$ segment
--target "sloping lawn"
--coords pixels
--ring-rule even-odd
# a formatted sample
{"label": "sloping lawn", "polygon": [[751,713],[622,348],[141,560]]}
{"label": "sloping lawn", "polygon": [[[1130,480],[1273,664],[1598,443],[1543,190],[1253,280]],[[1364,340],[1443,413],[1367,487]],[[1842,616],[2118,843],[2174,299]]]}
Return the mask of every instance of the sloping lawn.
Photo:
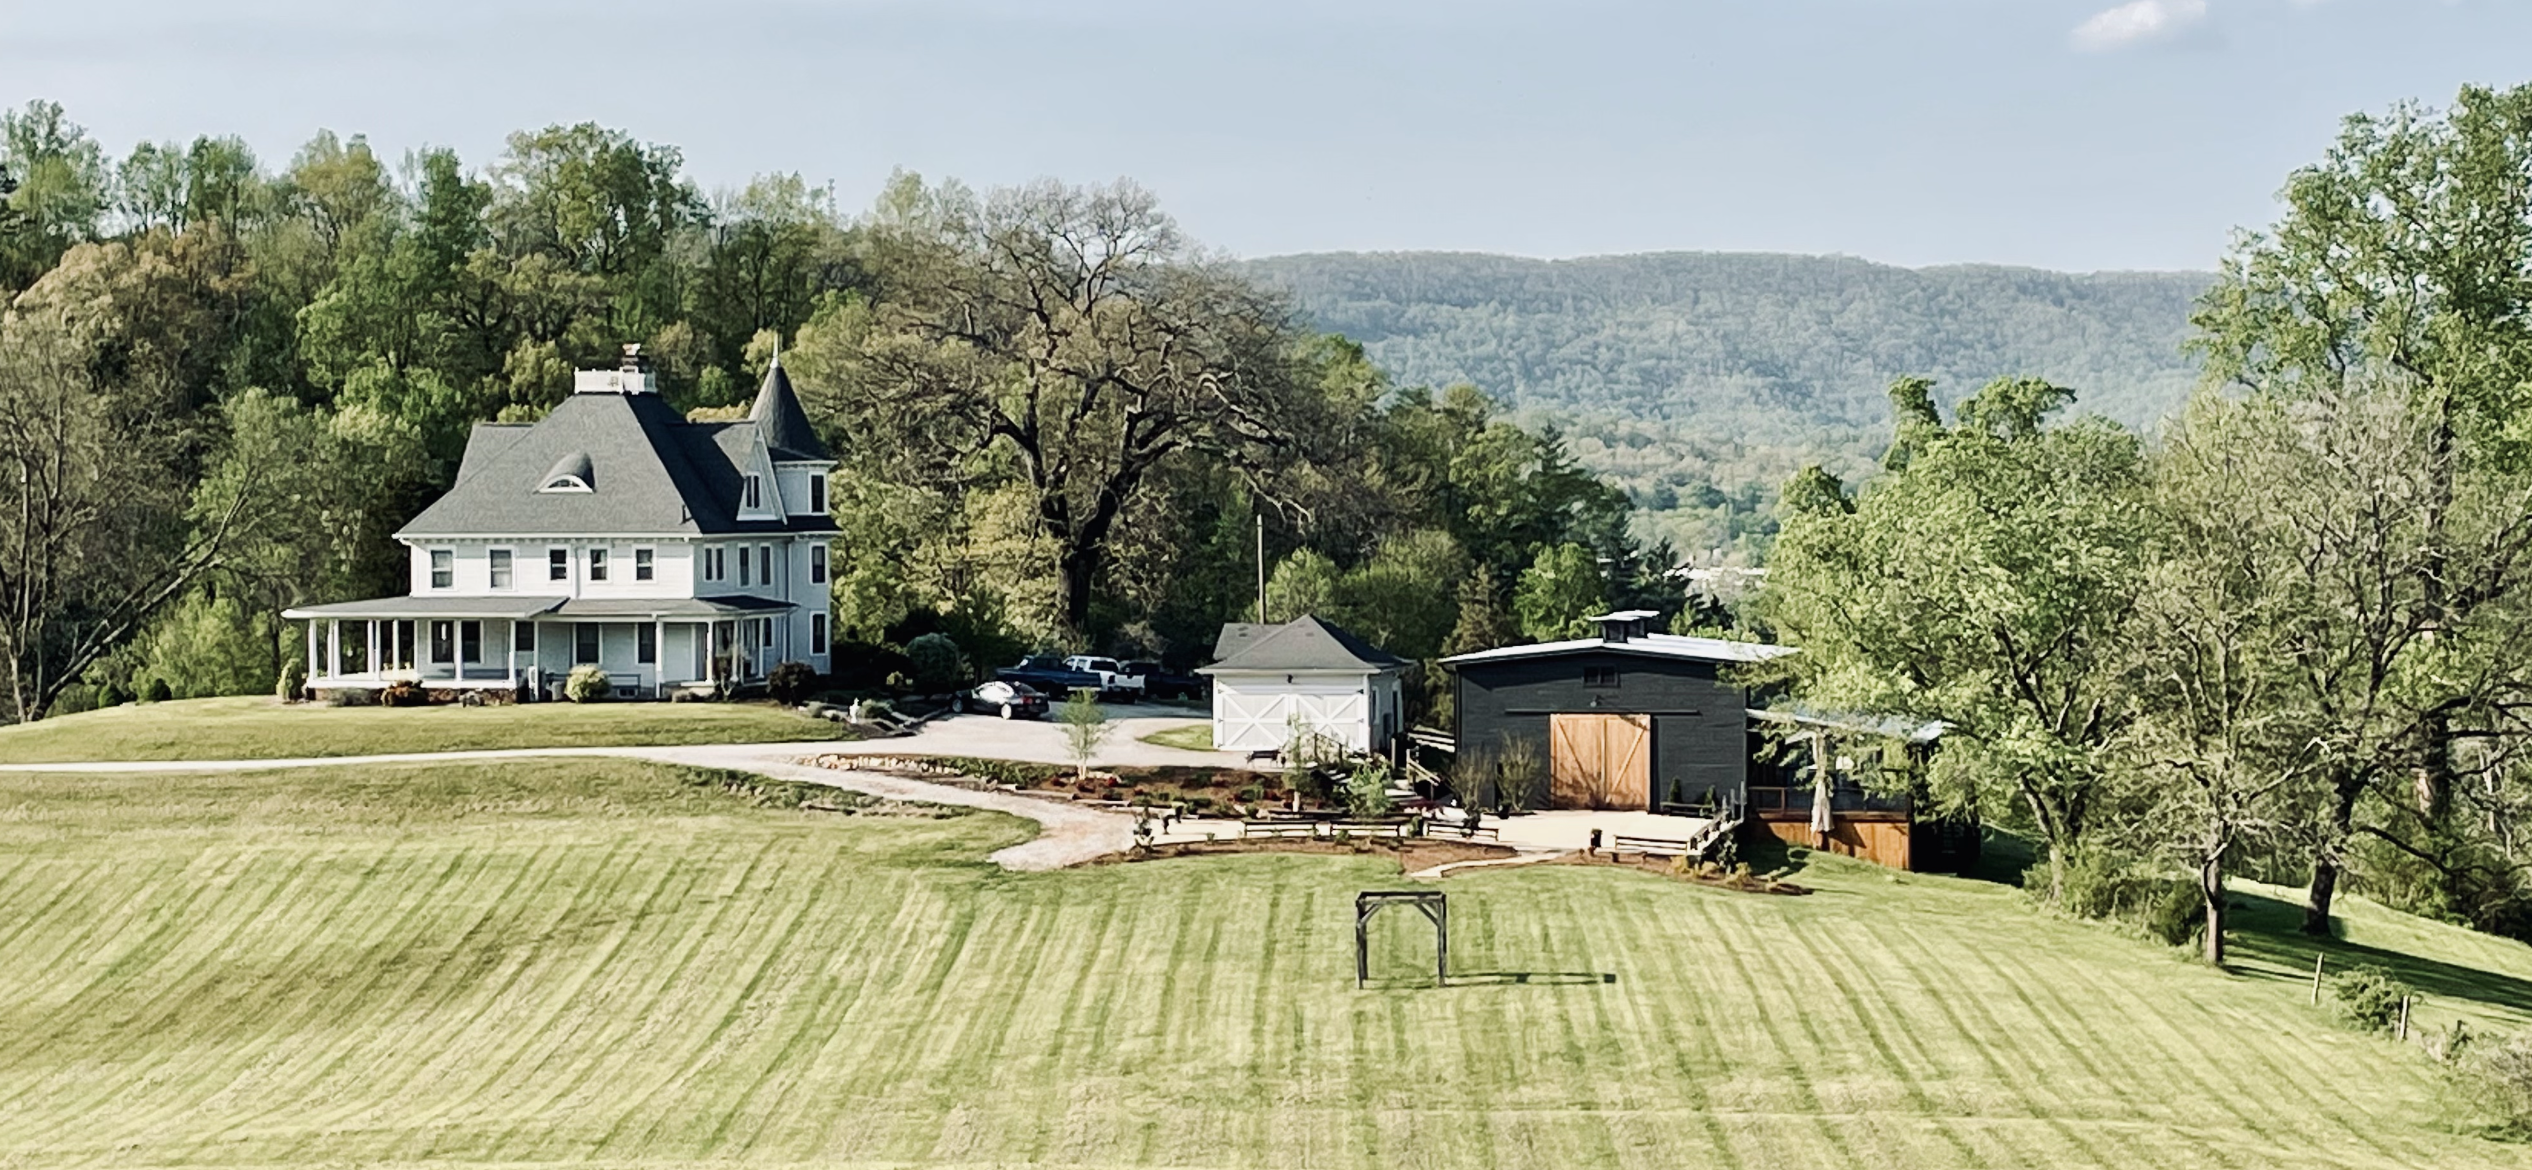
{"label": "sloping lawn", "polygon": [[762,742],[847,738],[839,725],[797,714],[769,703],[543,703],[512,706],[395,708],[341,708],[310,704],[284,704],[270,697],[233,697],[122,706],[0,728],[0,763],[197,759],[260,759],[565,746],[614,746]]}
{"label": "sloping lawn", "polygon": [[[1535,867],[1449,880],[1455,984],[1429,987],[1430,927],[1396,910],[1375,924],[1377,986],[1352,983],[1352,895],[1403,881],[1378,858],[1277,855],[1183,859],[1017,877],[979,860],[1027,829],[999,816],[805,812],[787,791],[763,808],[695,773],[612,759],[176,777],[0,777],[0,1165],[893,1163],[1284,1167],[2522,1167],[2532,1150],[2466,1136],[2440,1110],[2432,1066],[2412,1049],[2340,1030],[2304,1004],[2309,951],[2277,938],[2277,969],[2226,975],[2101,928],[2047,918],[2005,887],[1824,862],[1804,870],[1811,897],[1738,895],[1610,868]],[[2532,950],[2359,908],[2352,941],[2451,969],[2422,1021],[2466,1009],[2492,1027],[2532,1027]]]}

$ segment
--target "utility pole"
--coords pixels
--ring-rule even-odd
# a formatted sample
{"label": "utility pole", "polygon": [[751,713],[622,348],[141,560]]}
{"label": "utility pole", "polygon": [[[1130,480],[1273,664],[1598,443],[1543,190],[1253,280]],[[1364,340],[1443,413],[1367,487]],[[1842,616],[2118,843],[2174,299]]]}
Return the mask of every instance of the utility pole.
{"label": "utility pole", "polygon": [[1256,516],[1256,567],[1257,597],[1256,601],[1257,623],[1261,625],[1266,624],[1266,575],[1263,514],[1259,512]]}

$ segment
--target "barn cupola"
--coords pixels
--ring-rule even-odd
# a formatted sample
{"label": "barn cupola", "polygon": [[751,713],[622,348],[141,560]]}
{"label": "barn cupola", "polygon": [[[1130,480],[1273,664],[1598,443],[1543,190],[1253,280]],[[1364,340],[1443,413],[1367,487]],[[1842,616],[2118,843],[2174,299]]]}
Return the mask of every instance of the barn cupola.
{"label": "barn cupola", "polygon": [[1587,619],[1598,627],[1600,640],[1605,643],[1623,643],[1643,639],[1647,633],[1647,623],[1659,616],[1655,611],[1627,610],[1595,616]]}
{"label": "barn cupola", "polygon": [[618,368],[611,370],[576,370],[574,374],[574,394],[608,394],[629,395],[658,393],[656,374],[652,372],[638,342],[622,345],[622,355]]}

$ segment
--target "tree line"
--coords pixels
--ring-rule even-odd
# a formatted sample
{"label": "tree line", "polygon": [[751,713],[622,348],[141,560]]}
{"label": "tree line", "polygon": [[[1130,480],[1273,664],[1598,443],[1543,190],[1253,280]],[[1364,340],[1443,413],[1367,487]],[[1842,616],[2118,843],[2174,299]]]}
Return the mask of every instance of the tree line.
{"label": "tree line", "polygon": [[[859,215],[793,174],[707,194],[685,175],[678,150],[588,123],[519,133],[484,167],[434,148],[386,160],[360,138],[321,133],[275,169],[233,137],[138,145],[114,159],[56,104],[0,113],[0,655],[9,675],[0,718],[19,721],[158,688],[180,696],[268,691],[293,648],[276,614],[288,605],[402,592],[406,565],[391,533],[450,484],[474,422],[535,419],[569,392],[572,368],[612,366],[622,342],[641,342],[673,404],[699,418],[741,412],[777,350],[842,462],[835,480],[839,662],[876,662],[923,633],[948,632],[981,661],[1037,646],[1128,649],[1191,660],[1223,621],[1251,613],[1260,518],[1281,612],[1340,610],[1413,654],[1450,633],[1472,580],[1479,617],[1513,608],[1517,581],[1544,554],[1608,565],[1660,561],[1628,540],[1626,499],[1578,467],[1554,431],[1517,426],[1476,389],[1395,388],[1353,343],[1312,330],[1290,303],[1189,241],[1140,188],[1039,185],[987,193],[902,175]],[[1344,596],[1295,593],[1316,572]]]}
{"label": "tree line", "polygon": [[2292,175],[2277,224],[2239,239],[2193,318],[2208,381],[2183,412],[2150,438],[2099,417],[2063,420],[2073,392],[2039,379],[1998,380],[1943,415],[1926,380],[1904,379],[1890,390],[1896,424],[1880,471],[1857,491],[1816,467],[1785,488],[1783,526],[1755,615],[1806,653],[1789,660],[1789,683],[1817,702],[1941,721],[1946,741],[1923,784],[1937,805],[1975,808],[2041,843],[2052,897],[2087,899],[2086,885],[2181,869],[2193,874],[2206,954],[2221,962],[2230,873],[2306,886],[2306,928],[2327,931],[2334,897],[2347,890],[2518,937],[2532,937],[2532,858],[2522,837],[2532,805],[2532,438],[2532,89],[2466,89],[2448,110],[2407,109],[2350,119],[2327,158]]}

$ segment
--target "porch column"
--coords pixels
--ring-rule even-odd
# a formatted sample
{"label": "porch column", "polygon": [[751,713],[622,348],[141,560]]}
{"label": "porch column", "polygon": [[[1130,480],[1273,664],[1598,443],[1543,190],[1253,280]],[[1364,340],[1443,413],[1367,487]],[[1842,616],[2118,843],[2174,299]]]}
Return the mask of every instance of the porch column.
{"label": "porch column", "polygon": [[318,651],[318,623],[312,618],[307,623],[307,674],[311,679],[318,677],[320,662]]}
{"label": "porch column", "polygon": [[341,623],[339,618],[329,619],[327,645],[328,669],[327,673],[329,677],[341,677],[342,672]]}
{"label": "porch column", "polygon": [[382,675],[384,670],[380,654],[379,622],[373,619],[366,622],[367,656],[365,660],[368,672],[373,675]]}
{"label": "porch column", "polygon": [[666,664],[668,660],[665,635],[665,618],[654,615],[654,653],[652,665],[654,676],[654,698],[664,698],[667,679]]}
{"label": "porch column", "polygon": [[509,620],[506,624],[505,662],[507,667],[507,682],[514,692],[518,685],[517,640],[516,634],[520,621],[514,618]]}

